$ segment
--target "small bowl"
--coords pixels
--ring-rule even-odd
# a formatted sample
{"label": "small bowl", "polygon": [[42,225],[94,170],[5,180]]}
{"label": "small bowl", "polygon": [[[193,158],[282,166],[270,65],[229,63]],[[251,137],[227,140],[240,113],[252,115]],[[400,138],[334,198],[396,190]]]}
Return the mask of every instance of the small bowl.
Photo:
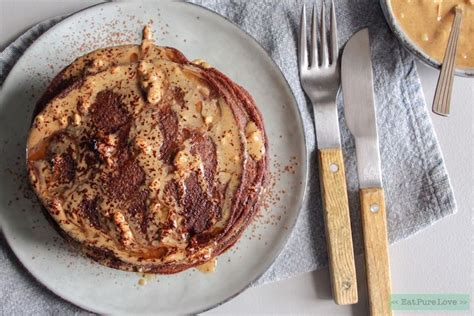
{"label": "small bowl", "polygon": [[[441,69],[441,64],[421,50],[405,33],[400,26],[392,11],[390,0],[380,0],[380,3],[387,22],[391,29],[395,35],[405,48],[422,61],[426,64],[436,69]],[[474,68],[455,68],[455,75],[466,77],[474,77]]]}

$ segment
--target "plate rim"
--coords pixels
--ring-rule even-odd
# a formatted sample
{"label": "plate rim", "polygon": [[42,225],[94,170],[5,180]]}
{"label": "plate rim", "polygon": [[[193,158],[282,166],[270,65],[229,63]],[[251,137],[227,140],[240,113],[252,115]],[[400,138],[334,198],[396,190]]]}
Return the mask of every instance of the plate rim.
{"label": "plate rim", "polygon": [[[301,130],[304,155],[301,162],[302,173],[301,186],[301,195],[295,208],[295,219],[286,237],[283,238],[282,244],[276,256],[274,256],[269,264],[265,266],[262,273],[258,275],[246,285],[233,294],[217,303],[192,312],[198,314],[217,308],[243,293],[257,281],[270,269],[286,247],[297,223],[308,196],[309,166],[309,154],[307,140],[307,134],[304,128],[303,116],[291,86],[288,81],[283,72],[276,62],[257,40],[249,33],[241,28],[235,23],[226,17],[210,9],[195,3],[181,1],[168,3],[165,5],[189,5],[197,8],[221,20],[222,22],[230,24],[236,31],[244,34],[247,40],[252,41],[259,50],[267,57],[282,79],[291,95],[293,101],[291,106],[296,108],[298,124]],[[84,12],[97,7],[138,5],[142,2],[127,2],[104,2],[95,4],[76,11],[68,15],[63,16],[63,19],[44,32],[29,45],[10,69],[0,88],[0,94],[5,93],[4,87],[12,80],[10,75],[20,63],[24,57],[26,52],[38,45],[42,37],[54,32],[65,23],[70,18]],[[9,229],[4,229],[0,222],[0,232],[3,236],[9,248],[23,268],[36,282],[38,282],[49,291],[63,300],[88,312],[102,313],[101,311],[87,307],[78,302],[66,297],[51,287],[38,276],[30,271],[17,254],[14,247],[11,246],[11,241],[9,237],[14,236],[5,232]],[[55,16],[39,22],[38,24],[56,18],[61,16]],[[31,28],[26,31],[21,36],[30,30]]]}

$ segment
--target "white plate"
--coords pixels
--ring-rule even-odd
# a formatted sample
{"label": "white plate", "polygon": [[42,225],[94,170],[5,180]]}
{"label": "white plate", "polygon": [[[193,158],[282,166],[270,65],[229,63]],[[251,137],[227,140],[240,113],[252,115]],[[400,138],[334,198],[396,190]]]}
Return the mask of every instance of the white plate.
{"label": "white plate", "polygon": [[[197,6],[183,3],[148,2],[143,4],[131,3],[111,3],[93,7],[71,16],[44,34],[29,48],[11,71],[0,92],[0,222],[7,241],[18,258],[34,277],[59,296],[89,311],[111,314],[195,313],[211,308],[238,294],[266,271],[284,246],[295,223],[304,196],[307,176],[307,155],[301,118],[292,92],[278,68],[256,41],[237,27],[217,14]],[[203,58],[243,86],[251,93],[263,115],[269,140],[270,170],[272,174],[270,201],[236,246],[218,258],[218,266],[214,273],[204,274],[193,269],[175,275],[146,277],[147,285],[138,286],[139,274],[108,269],[71,251],[43,217],[38,203],[30,198],[34,195],[28,189],[24,165],[25,141],[35,101],[54,74],[77,57],[95,48],[124,43],[139,43],[142,27],[151,20],[157,43],[178,48],[190,59]]]}

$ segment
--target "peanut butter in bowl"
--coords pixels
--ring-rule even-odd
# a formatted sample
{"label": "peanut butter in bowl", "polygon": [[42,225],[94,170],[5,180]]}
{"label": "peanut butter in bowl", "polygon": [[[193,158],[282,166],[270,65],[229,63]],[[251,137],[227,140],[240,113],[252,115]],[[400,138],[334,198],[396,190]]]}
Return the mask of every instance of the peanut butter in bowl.
{"label": "peanut butter in bowl", "polygon": [[461,69],[465,69],[474,68],[474,0],[388,0],[391,9],[391,13],[404,34],[417,46],[416,48],[424,53],[437,62],[441,63],[443,59],[454,16],[454,7],[459,6],[463,11],[463,18],[458,43],[456,59],[456,68]]}

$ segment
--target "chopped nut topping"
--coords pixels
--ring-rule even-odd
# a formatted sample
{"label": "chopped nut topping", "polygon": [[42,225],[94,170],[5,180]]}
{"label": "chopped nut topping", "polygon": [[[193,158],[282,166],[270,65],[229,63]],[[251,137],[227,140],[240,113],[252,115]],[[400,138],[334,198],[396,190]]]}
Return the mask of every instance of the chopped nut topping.
{"label": "chopped nut topping", "polygon": [[37,180],[37,178],[34,172],[30,172],[30,175],[29,175],[32,182],[35,183]]}
{"label": "chopped nut topping", "polygon": [[157,104],[161,100],[162,94],[161,82],[158,80],[164,76],[163,73],[155,71],[153,68],[153,66],[144,62],[141,62],[138,68],[138,70],[141,76],[141,84],[142,88],[146,91],[147,95],[147,101],[152,104]]}
{"label": "chopped nut topping", "polygon": [[212,68],[212,66],[204,60],[202,59],[196,59],[192,61],[193,64],[198,65],[206,69]]}
{"label": "chopped nut topping", "polygon": [[81,117],[80,115],[76,113],[75,115],[74,113],[74,119],[73,121],[76,126],[79,126],[81,123]]}
{"label": "chopped nut topping", "polygon": [[198,85],[197,89],[200,93],[203,96],[207,98],[210,94],[210,90],[206,87]]}
{"label": "chopped nut topping", "polygon": [[95,68],[99,68],[103,66],[104,66],[104,61],[101,59],[97,59],[93,61],[93,65]]}
{"label": "chopped nut topping", "polygon": [[112,74],[117,74],[119,70],[119,67],[115,66],[116,67],[112,67],[111,66],[110,71]]}
{"label": "chopped nut topping", "polygon": [[179,169],[184,169],[189,167],[189,164],[191,160],[190,154],[185,151],[180,151],[176,154],[174,162],[175,166]]}
{"label": "chopped nut topping", "polygon": [[255,141],[260,141],[260,137],[259,132],[254,132],[252,133],[251,133],[250,137]]}
{"label": "chopped nut topping", "polygon": [[211,116],[206,116],[204,120],[205,124],[208,125],[212,123],[213,121],[213,117]]}
{"label": "chopped nut topping", "polygon": [[154,104],[158,103],[161,99],[161,90],[159,85],[157,84],[152,84],[154,83],[150,84],[148,91],[147,99],[149,103]]}
{"label": "chopped nut topping", "polygon": [[125,219],[125,218],[122,213],[121,213],[117,211],[117,212],[114,213],[114,222],[121,235],[121,240],[124,246],[130,246],[133,242],[133,235],[128,224]]}
{"label": "chopped nut topping", "polygon": [[151,28],[147,25],[146,25],[143,30],[143,39],[146,40],[151,40],[152,38],[152,33]]}
{"label": "chopped nut topping", "polygon": [[178,76],[182,74],[182,71],[180,67],[179,66],[175,66],[173,69],[174,74]]}

